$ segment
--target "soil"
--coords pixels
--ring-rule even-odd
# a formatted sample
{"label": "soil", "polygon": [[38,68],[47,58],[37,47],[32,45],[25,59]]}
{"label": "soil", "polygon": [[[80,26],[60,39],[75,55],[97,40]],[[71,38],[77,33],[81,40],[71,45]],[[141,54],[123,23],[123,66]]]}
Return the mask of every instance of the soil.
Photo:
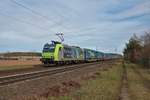
{"label": "soil", "polygon": [[[38,70],[44,69],[40,61],[36,60],[21,61],[17,60],[0,60],[0,67],[4,67],[3,68],[6,66],[7,67],[12,67],[12,68],[12,70],[6,70],[8,69],[4,70],[0,70],[0,77],[10,75],[19,74],[23,73],[30,72]],[[14,68],[14,70],[13,67],[15,67],[16,66],[17,66],[21,67],[17,69]],[[24,67],[22,68],[21,69],[22,66]],[[27,66],[27,67],[25,67],[23,66]],[[30,67],[28,67],[28,66],[32,66]]]}
{"label": "soil", "polygon": [[[6,76],[10,75],[21,74],[29,72],[37,71],[42,70],[47,68],[48,70],[48,67],[44,67],[41,65],[34,65],[34,67],[30,68],[19,69],[11,70],[0,71],[0,77]],[[20,67],[21,67],[21,66],[20,65]]]}
{"label": "soil", "polygon": [[0,67],[7,66],[13,66],[11,67],[18,65],[35,65],[40,64],[42,63],[38,60],[0,60]]}
{"label": "soil", "polygon": [[122,85],[121,92],[119,100],[131,100],[129,98],[128,87],[128,83],[127,74],[127,70],[125,64],[123,62],[123,70],[122,81]]}

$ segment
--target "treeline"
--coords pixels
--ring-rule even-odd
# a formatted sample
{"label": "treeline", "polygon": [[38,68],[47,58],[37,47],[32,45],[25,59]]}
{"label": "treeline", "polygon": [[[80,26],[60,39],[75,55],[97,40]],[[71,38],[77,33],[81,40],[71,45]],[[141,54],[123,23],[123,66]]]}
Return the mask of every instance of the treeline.
{"label": "treeline", "polygon": [[125,60],[135,63],[137,63],[141,64],[146,67],[150,68],[150,32],[145,32],[142,36],[138,37],[134,34],[130,39],[128,43],[127,43],[123,53],[124,53],[124,56]]}
{"label": "treeline", "polygon": [[23,56],[41,56],[41,53],[37,52],[7,52],[9,53],[4,53],[0,54],[0,56],[8,57],[12,57]]}

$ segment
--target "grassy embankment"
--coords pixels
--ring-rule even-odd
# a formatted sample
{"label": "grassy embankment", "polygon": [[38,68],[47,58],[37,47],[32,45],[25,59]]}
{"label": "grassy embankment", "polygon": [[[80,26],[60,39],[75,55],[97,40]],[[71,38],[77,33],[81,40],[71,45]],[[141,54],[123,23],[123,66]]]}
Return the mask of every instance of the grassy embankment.
{"label": "grassy embankment", "polygon": [[68,95],[56,97],[49,97],[49,100],[118,100],[119,98],[121,85],[122,77],[122,64],[120,63],[116,64],[111,68],[102,70],[101,70],[95,73],[95,78],[94,78],[87,80],[82,80],[81,85],[81,87],[80,88],[73,91]]}
{"label": "grassy embankment", "polygon": [[138,65],[132,64],[126,64],[127,71],[128,83],[129,84],[128,89],[129,95],[131,100],[150,100],[150,69],[147,69],[142,67]]}

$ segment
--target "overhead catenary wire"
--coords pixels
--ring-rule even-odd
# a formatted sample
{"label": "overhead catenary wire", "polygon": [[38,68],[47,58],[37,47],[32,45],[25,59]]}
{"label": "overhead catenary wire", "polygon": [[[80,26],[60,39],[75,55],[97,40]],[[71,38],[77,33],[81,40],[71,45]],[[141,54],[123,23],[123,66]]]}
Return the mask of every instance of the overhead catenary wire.
{"label": "overhead catenary wire", "polygon": [[[25,5],[16,1],[17,0],[10,0],[10,1],[23,8],[38,16],[39,16],[44,19],[50,21],[54,23],[52,26],[49,27],[51,28],[55,27],[58,26],[56,27],[60,26],[64,28],[65,29],[69,29],[65,26],[62,26],[62,23],[60,22],[53,22],[55,21],[48,19],[50,18],[46,16],[41,14],[41,13],[38,12],[29,7],[28,7]],[[79,30],[75,31],[77,32],[69,32],[71,31],[67,32],[65,33],[76,33],[81,31]],[[65,18],[62,14],[61,17]],[[84,29],[86,31],[90,29]],[[80,30],[83,31],[83,29]],[[74,10],[73,9],[73,11],[74,11]],[[59,15],[60,15],[60,14],[59,13]]]}
{"label": "overhead catenary wire", "polygon": [[[46,28],[34,23],[32,23],[28,21],[22,20],[24,19],[14,17],[10,15],[5,12],[5,13],[1,11],[0,14],[2,16],[4,16],[14,20],[21,23],[29,25],[33,25],[32,26],[44,31],[47,33],[49,33],[51,32],[46,29]],[[92,28],[89,28],[85,29],[81,30],[83,29],[81,29],[77,31],[73,31],[71,32],[72,31],[68,32],[64,32],[67,33],[77,33],[81,32],[88,31],[92,30]],[[55,32],[51,30],[52,33],[56,33]]]}
{"label": "overhead catenary wire", "polygon": [[[39,16],[43,19],[50,21],[53,21],[51,20],[47,17],[48,16],[43,15],[40,13],[36,11],[31,8],[26,6],[26,5],[21,4],[23,3],[19,3],[15,0],[9,0],[12,2],[21,7],[22,7],[27,10],[34,14],[34,15]],[[23,19],[19,19],[15,17],[8,15],[6,16],[14,19],[15,19],[15,20],[20,22],[23,23],[30,25],[34,25],[33,26],[41,29],[44,30],[44,31],[49,33],[49,30],[48,32],[46,28],[36,24],[22,20]],[[93,30],[92,28],[87,28],[89,29],[81,29],[76,31],[75,29],[75,31],[63,32],[64,33],[80,33],[81,32]],[[56,26],[57,24],[60,25],[60,23],[55,23]],[[51,26],[50,28],[52,28]]]}
{"label": "overhead catenary wire", "polygon": [[91,27],[87,28],[78,30],[65,32],[66,33],[76,33],[85,32],[98,30],[94,27]]}
{"label": "overhead catenary wire", "polygon": [[50,26],[51,28],[54,27],[58,26],[56,27],[60,26],[64,27],[66,26],[62,26],[62,22],[60,21],[61,22],[57,22],[53,20],[52,20],[48,17],[40,13],[25,5],[16,1],[17,0],[10,0],[11,2],[29,11],[33,14],[37,16],[41,17],[41,18],[53,23],[54,24]]}
{"label": "overhead catenary wire", "polygon": [[[48,31],[47,31],[45,27],[41,27],[41,26],[34,23],[33,23],[26,21],[23,20],[9,15],[5,13],[1,12],[0,13],[1,16],[5,16],[6,17],[14,20],[21,23],[31,25],[46,32],[50,32]],[[51,32],[53,32],[52,30]]]}

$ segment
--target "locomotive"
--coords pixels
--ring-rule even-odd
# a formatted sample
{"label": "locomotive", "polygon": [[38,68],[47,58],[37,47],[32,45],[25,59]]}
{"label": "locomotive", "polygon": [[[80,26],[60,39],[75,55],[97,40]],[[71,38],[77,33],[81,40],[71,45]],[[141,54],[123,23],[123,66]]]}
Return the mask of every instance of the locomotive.
{"label": "locomotive", "polygon": [[106,53],[108,54],[102,52],[90,49],[82,48],[81,48],[77,46],[71,46],[64,44],[61,43],[56,41],[52,41],[50,44],[48,43],[45,44],[43,48],[42,57],[42,59],[41,60],[43,64],[63,64],[78,63],[89,62],[105,60],[112,59],[115,57],[119,57],[115,54],[110,54]]}

